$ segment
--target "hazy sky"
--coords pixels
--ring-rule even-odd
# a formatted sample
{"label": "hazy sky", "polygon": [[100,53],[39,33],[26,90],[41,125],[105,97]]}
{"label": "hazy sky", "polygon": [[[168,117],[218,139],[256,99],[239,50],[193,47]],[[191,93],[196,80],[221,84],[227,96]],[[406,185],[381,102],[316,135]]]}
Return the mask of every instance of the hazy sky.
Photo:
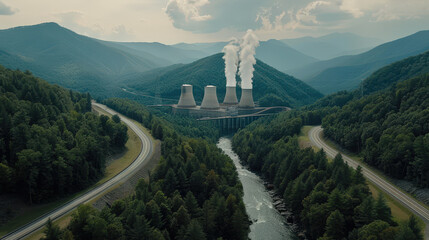
{"label": "hazy sky", "polygon": [[365,36],[388,40],[408,35],[420,30],[429,29],[429,0],[325,0],[319,1],[297,0],[36,0],[0,0],[0,29],[24,25],[31,25],[43,22],[55,22],[78,33],[107,40],[128,41],[156,41],[165,43],[192,42],[207,42],[223,40],[227,40],[233,36],[241,36],[247,28],[254,29],[262,40],[273,38],[289,38],[309,35],[318,36],[334,32],[351,32]]}

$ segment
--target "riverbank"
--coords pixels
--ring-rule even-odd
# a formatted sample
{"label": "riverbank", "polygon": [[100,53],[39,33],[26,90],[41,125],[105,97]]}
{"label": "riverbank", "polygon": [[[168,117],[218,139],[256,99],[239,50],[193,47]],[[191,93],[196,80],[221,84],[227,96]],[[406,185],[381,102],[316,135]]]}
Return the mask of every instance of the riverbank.
{"label": "riverbank", "polygon": [[[281,198],[276,195],[272,188],[270,191],[266,187],[265,182],[257,175],[241,165],[239,157],[232,149],[231,139],[227,137],[221,137],[216,145],[227,155],[232,159],[239,175],[239,178],[243,186],[244,195],[243,200],[245,204],[247,214],[248,214],[252,222],[250,228],[249,239],[280,239],[293,240],[298,239],[295,233],[296,228],[291,224],[286,223],[286,209],[284,203],[280,202]],[[283,210],[283,215],[276,208],[276,206]]]}

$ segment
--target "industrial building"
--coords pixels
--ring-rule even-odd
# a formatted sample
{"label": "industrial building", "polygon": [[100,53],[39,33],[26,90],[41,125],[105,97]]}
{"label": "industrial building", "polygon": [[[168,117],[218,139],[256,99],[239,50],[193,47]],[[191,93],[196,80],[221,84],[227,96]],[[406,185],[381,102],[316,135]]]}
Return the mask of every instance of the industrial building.
{"label": "industrial building", "polygon": [[236,87],[226,87],[226,92],[224,100],[220,105],[217,97],[216,86],[210,85],[205,87],[204,95],[201,106],[197,106],[193,94],[193,86],[189,84],[183,84],[181,87],[181,95],[178,104],[172,105],[173,113],[198,118],[207,118],[231,116],[247,115],[259,112],[265,109],[264,107],[256,107],[253,100],[252,89],[242,89],[242,92],[240,101],[237,100]]}

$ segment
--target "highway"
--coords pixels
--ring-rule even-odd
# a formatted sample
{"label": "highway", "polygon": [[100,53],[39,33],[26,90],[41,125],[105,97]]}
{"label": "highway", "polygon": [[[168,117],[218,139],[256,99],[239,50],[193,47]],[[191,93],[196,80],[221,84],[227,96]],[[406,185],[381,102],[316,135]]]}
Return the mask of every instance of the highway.
{"label": "highway", "polygon": [[[391,184],[377,175],[369,169],[361,165],[357,162],[344,154],[341,154],[345,162],[350,166],[356,169],[359,164],[362,168],[363,175],[369,180],[385,192],[390,195],[409,209],[417,215],[421,217],[426,224],[426,238],[428,240],[429,210],[412,198],[405,194],[401,191],[395,186]],[[313,145],[319,148],[323,148],[327,155],[333,158],[338,154],[338,151],[327,145],[321,138],[321,134],[323,130],[320,125],[312,128],[309,132],[309,139]]]}
{"label": "highway", "polygon": [[153,150],[153,143],[149,137],[136,125],[129,119],[108,108],[104,105],[92,102],[93,107],[96,106],[113,115],[118,114],[123,122],[132,130],[135,132],[142,142],[142,148],[140,153],[136,159],[128,167],[106,182],[101,185],[89,190],[85,193],[73,199],[61,206],[25,225],[2,237],[2,239],[12,240],[24,238],[43,227],[49,218],[53,220],[57,219],[69,213],[75,209],[80,205],[84,203],[87,203],[93,199],[101,195],[114,186],[127,180],[136,173],[147,159],[151,157]]}

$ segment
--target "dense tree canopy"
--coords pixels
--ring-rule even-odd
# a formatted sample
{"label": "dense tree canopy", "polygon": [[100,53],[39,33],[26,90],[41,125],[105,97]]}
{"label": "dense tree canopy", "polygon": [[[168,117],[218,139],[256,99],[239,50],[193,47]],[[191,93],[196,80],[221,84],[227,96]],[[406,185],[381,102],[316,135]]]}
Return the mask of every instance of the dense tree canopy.
{"label": "dense tree canopy", "polygon": [[[287,205],[300,220],[300,224],[305,228],[308,238],[313,239],[392,239],[390,234],[399,235],[412,229],[403,222],[399,228],[396,223],[392,221],[390,210],[382,196],[376,200],[371,196],[360,168],[353,170],[345,163],[339,154],[330,162],[328,161],[324,152],[320,151],[316,153],[310,148],[300,150],[296,136],[300,131],[303,124],[312,121],[309,115],[313,110],[302,110],[282,113],[275,117],[257,120],[244,129],[240,130],[233,138],[233,146],[242,161],[248,164],[252,170],[259,172],[275,185],[277,192],[282,195]],[[371,237],[373,233],[379,234],[375,237]]]}
{"label": "dense tree canopy", "polygon": [[49,198],[58,197],[74,192],[88,186],[103,175],[106,153],[111,153],[111,149],[122,148],[127,140],[127,127],[104,116],[99,117],[91,112],[91,98],[89,94],[83,94],[67,90],[58,86],[51,85],[33,76],[29,72],[11,71],[0,66],[0,186],[0,192],[18,192],[30,202],[41,202]]}
{"label": "dense tree canopy", "polygon": [[135,195],[115,202],[111,207],[106,207],[101,211],[97,211],[89,206],[83,205],[74,214],[71,222],[67,228],[62,230],[62,235],[70,235],[77,239],[220,239],[247,239],[249,227],[249,222],[242,199],[243,190],[232,160],[222,153],[215,145],[204,140],[188,138],[176,133],[171,124],[149,113],[144,106],[128,100],[114,99],[105,102],[116,110],[140,121],[151,130],[153,136],[162,140],[162,158],[159,164],[151,174],[149,181],[141,179],[135,189]]}
{"label": "dense tree canopy", "polygon": [[324,134],[348,149],[362,154],[364,161],[380,169],[387,174],[395,178],[413,180],[418,186],[429,187],[429,75],[424,75],[400,83],[387,90],[358,99],[352,100],[323,119]]}

